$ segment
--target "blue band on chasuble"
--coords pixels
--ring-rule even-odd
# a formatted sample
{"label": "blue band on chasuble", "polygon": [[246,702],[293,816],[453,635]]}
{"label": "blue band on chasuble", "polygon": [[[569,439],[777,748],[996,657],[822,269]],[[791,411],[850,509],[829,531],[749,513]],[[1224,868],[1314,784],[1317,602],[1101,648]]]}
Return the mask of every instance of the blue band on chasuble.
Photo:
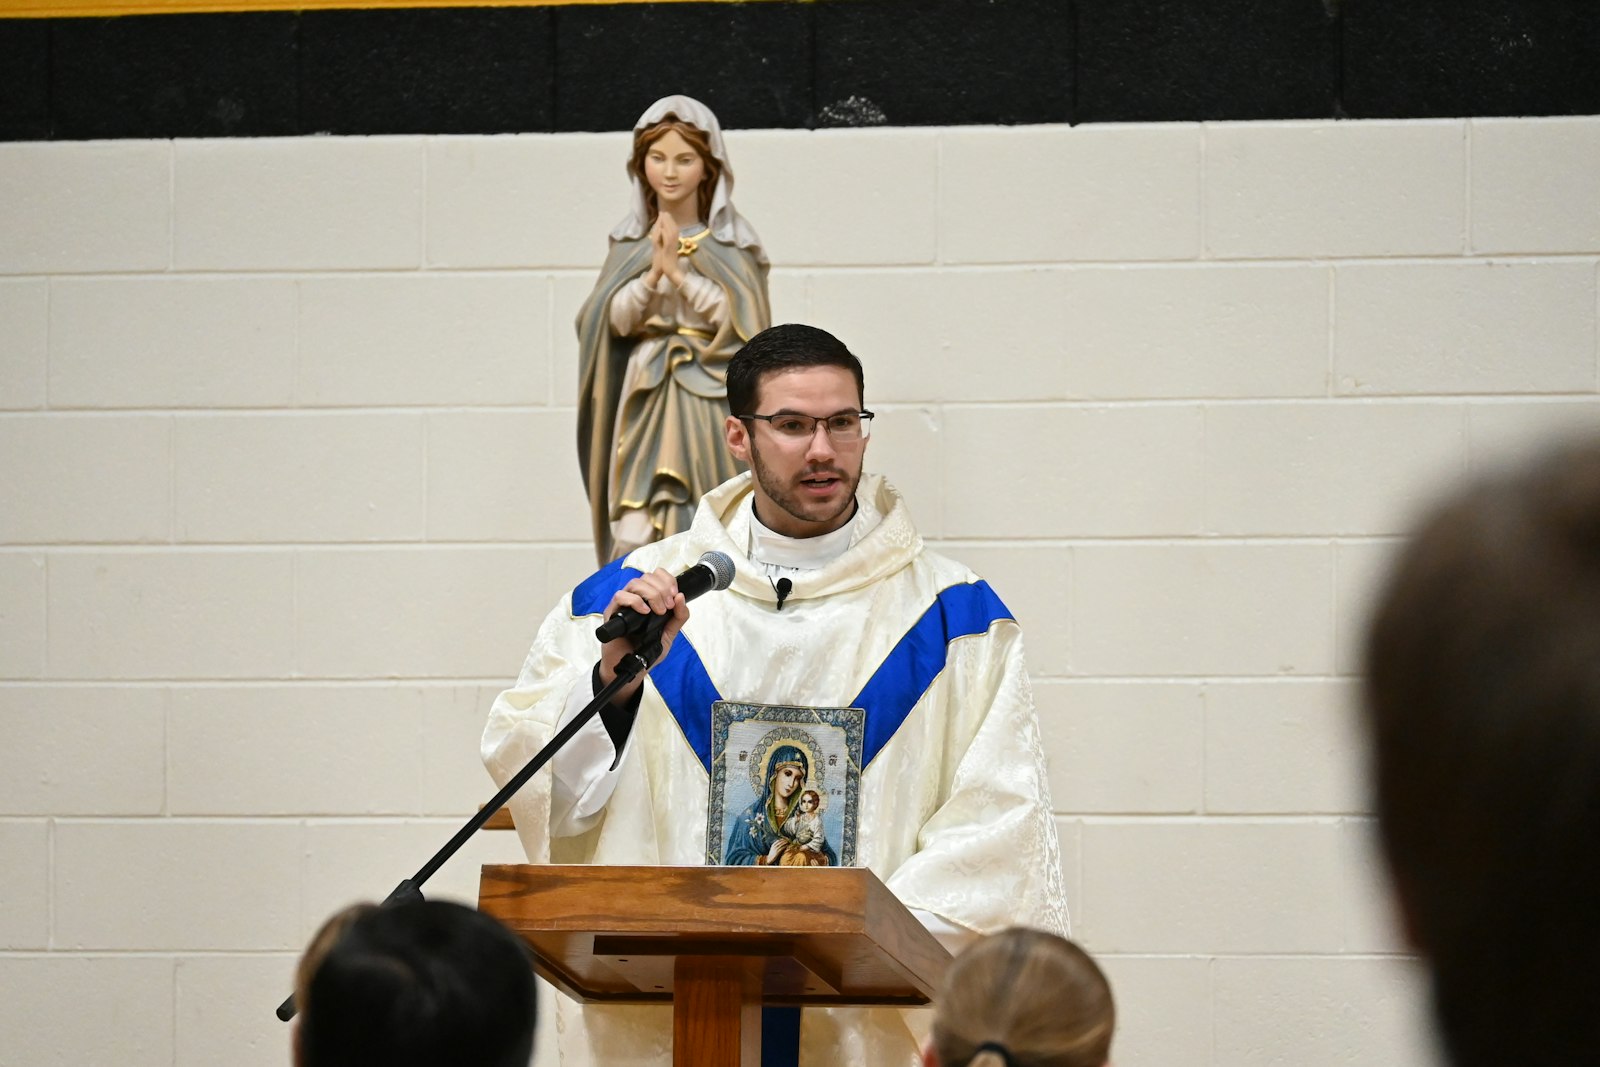
{"label": "blue band on chasuble", "polygon": [[600,615],[609,603],[613,595],[635,577],[639,577],[643,573],[635,568],[623,567],[620,557],[594,573],[574,588],[571,597],[571,610],[574,617],[589,615]]}
{"label": "blue band on chasuble", "polygon": [[945,588],[894,648],[850,705],[866,709],[862,766],[864,770],[898,730],[918,701],[946,666],[948,643],[958,638],[985,633],[995,621],[1015,618],[986,582],[981,580]]}
{"label": "blue band on chasuble", "polygon": [[[949,641],[986,632],[995,621],[1015,618],[986,582],[980,581],[947,587],[900,640],[849,706],[866,709],[862,767],[866,768],[904,722],[921,697],[946,666]],[[649,672],[651,681],[677,721],[687,743],[710,774],[710,707],[722,699],[690,641],[682,634],[662,660]],[[599,615],[617,591],[642,572],[615,561],[591,576],[572,591],[573,615]]]}

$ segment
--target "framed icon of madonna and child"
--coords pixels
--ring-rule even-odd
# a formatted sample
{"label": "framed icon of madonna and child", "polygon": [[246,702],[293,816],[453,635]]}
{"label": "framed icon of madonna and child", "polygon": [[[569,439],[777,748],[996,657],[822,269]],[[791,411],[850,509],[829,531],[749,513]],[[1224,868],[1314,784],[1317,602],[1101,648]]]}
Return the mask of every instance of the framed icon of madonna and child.
{"label": "framed icon of madonna and child", "polygon": [[802,867],[855,865],[860,773],[865,713],[861,708],[808,708],[719,701],[712,706],[712,765],[706,858],[707,864]]}

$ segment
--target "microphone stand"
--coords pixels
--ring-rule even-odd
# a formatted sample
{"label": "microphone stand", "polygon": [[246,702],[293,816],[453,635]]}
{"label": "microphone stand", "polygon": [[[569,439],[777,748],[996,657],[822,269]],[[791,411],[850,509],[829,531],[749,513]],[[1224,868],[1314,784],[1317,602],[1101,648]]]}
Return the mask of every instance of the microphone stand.
{"label": "microphone stand", "polygon": [[[496,813],[623,688],[648,669],[661,654],[661,632],[669,615],[654,616],[639,637],[633,651],[624,657],[617,667],[616,676],[513,777],[441,848],[410,878],[402,880],[379,906],[385,907],[424,900],[420,887],[446,862]],[[298,1011],[292,992],[276,1010],[278,1019],[288,1023]],[[613,770],[623,755],[619,748],[612,766]]]}

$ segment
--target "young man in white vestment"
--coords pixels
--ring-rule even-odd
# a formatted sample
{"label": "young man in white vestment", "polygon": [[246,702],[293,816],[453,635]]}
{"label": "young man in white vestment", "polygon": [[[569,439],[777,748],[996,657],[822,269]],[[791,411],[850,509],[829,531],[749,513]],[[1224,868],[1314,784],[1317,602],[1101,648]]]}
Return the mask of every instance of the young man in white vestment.
{"label": "young man in white vestment", "polygon": [[[1057,839],[1019,626],[989,586],[960,564],[926,550],[901,496],[879,476],[862,474],[873,413],[865,411],[862,366],[843,344],[822,330],[794,324],[771,327],[750,340],[728,365],[727,447],[750,469],[702,497],[690,530],[637,549],[579,584],[544,620],[515,686],[495,700],[483,740],[483,759],[497,782],[507,781],[608,683],[633,644],[626,637],[600,645],[596,625],[620,610],[665,615],[661,656],[649,675],[621,691],[509,805],[531,862],[693,865],[722,854],[708,831],[712,776],[712,705],[719,701],[865,711],[852,852],[953,952],[979,934],[1018,924],[1066,934],[1067,914]],[[809,1008],[764,1022],[764,1065],[915,1064],[929,1022],[925,1009]],[[558,1028],[565,1067],[670,1064],[671,1014],[668,1007],[578,1006],[561,997]],[[695,600],[692,615],[674,579],[709,550],[728,554],[736,566],[730,589]],[[774,749],[770,803],[800,813],[805,776],[821,771],[788,746]],[[779,863],[781,813],[749,863]]]}

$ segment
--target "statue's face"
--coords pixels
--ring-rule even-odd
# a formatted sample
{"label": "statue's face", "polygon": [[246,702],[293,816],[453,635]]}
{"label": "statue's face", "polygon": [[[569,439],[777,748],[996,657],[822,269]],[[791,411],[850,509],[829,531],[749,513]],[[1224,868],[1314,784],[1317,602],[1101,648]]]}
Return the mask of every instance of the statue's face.
{"label": "statue's face", "polygon": [[670,130],[647,147],[644,162],[645,177],[656,196],[661,211],[669,210],[695,197],[705,175],[705,164],[697,151],[675,130]]}
{"label": "statue's face", "polygon": [[774,786],[777,794],[780,798],[786,800],[793,795],[802,783],[802,773],[799,768],[792,765],[781,767],[776,774]]}

